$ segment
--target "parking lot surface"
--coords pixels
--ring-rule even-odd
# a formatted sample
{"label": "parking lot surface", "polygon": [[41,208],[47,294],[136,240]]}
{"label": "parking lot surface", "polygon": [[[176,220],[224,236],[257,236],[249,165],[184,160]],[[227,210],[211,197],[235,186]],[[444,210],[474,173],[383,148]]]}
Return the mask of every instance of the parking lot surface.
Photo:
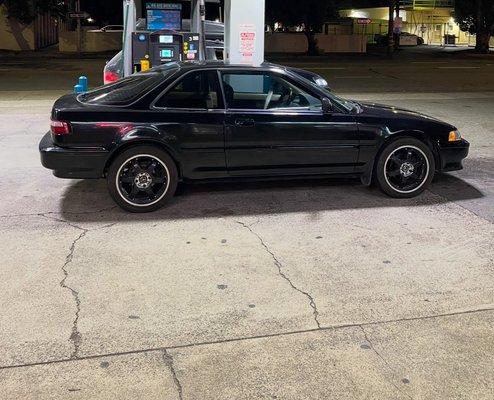
{"label": "parking lot surface", "polygon": [[395,200],[357,182],[334,179],[181,185],[171,206],[150,215],[130,215],[118,209],[110,199],[104,181],[61,181],[40,166],[37,144],[48,128],[51,105],[82,72],[97,83],[104,60],[43,60],[34,66],[7,58],[0,69],[0,249],[0,386],[2,399],[482,399],[491,399],[494,392],[494,113],[494,58],[460,58],[456,62],[429,56],[389,60],[282,60],[288,64],[308,68],[326,76],[336,93],[359,100],[386,103],[421,111],[456,125],[473,146],[463,171],[440,175],[424,195],[412,200]]}

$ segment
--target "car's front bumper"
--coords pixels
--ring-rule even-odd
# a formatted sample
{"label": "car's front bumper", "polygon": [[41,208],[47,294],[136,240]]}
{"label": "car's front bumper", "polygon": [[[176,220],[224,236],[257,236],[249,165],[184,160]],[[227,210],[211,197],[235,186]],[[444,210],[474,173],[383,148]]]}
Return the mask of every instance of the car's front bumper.
{"label": "car's front bumper", "polygon": [[39,145],[40,156],[42,165],[46,168],[53,170],[54,175],[61,178],[83,179],[92,178],[99,178],[103,177],[105,167],[109,154],[107,150],[100,148],[63,148],[54,144],[50,133],[47,133],[42,139]]}
{"label": "car's front bumper", "polygon": [[460,141],[441,145],[439,147],[440,162],[441,161],[439,170],[443,172],[459,170],[463,169],[462,162],[468,155],[470,146],[469,142],[465,140]]}

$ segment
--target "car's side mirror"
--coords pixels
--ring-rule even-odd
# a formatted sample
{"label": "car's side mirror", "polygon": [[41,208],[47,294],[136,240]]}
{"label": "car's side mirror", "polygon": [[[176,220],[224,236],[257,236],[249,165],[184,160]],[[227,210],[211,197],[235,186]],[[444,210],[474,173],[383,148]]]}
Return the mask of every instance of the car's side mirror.
{"label": "car's side mirror", "polygon": [[324,114],[332,114],[334,110],[333,104],[329,98],[326,97],[322,99],[322,109]]}

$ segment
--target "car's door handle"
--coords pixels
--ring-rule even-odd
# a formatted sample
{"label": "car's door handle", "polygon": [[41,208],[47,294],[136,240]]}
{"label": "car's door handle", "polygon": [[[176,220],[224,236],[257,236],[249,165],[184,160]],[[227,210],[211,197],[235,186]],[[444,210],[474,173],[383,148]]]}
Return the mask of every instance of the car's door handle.
{"label": "car's door handle", "polygon": [[236,119],[235,122],[235,126],[240,127],[251,127],[255,126],[255,120],[253,119]]}

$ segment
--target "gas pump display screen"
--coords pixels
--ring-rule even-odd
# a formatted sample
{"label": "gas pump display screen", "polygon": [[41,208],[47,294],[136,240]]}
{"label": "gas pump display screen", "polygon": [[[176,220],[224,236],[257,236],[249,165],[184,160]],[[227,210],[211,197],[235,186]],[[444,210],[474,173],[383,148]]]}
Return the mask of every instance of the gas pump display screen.
{"label": "gas pump display screen", "polygon": [[173,43],[174,39],[172,35],[160,35],[159,38],[159,43],[164,43],[169,44]]}
{"label": "gas pump display screen", "polygon": [[148,30],[176,30],[178,31],[182,29],[182,14],[181,10],[157,9],[147,9],[147,24]]}
{"label": "gas pump display screen", "polygon": [[160,58],[164,59],[168,59],[173,58],[173,50],[171,49],[161,49],[160,52]]}

